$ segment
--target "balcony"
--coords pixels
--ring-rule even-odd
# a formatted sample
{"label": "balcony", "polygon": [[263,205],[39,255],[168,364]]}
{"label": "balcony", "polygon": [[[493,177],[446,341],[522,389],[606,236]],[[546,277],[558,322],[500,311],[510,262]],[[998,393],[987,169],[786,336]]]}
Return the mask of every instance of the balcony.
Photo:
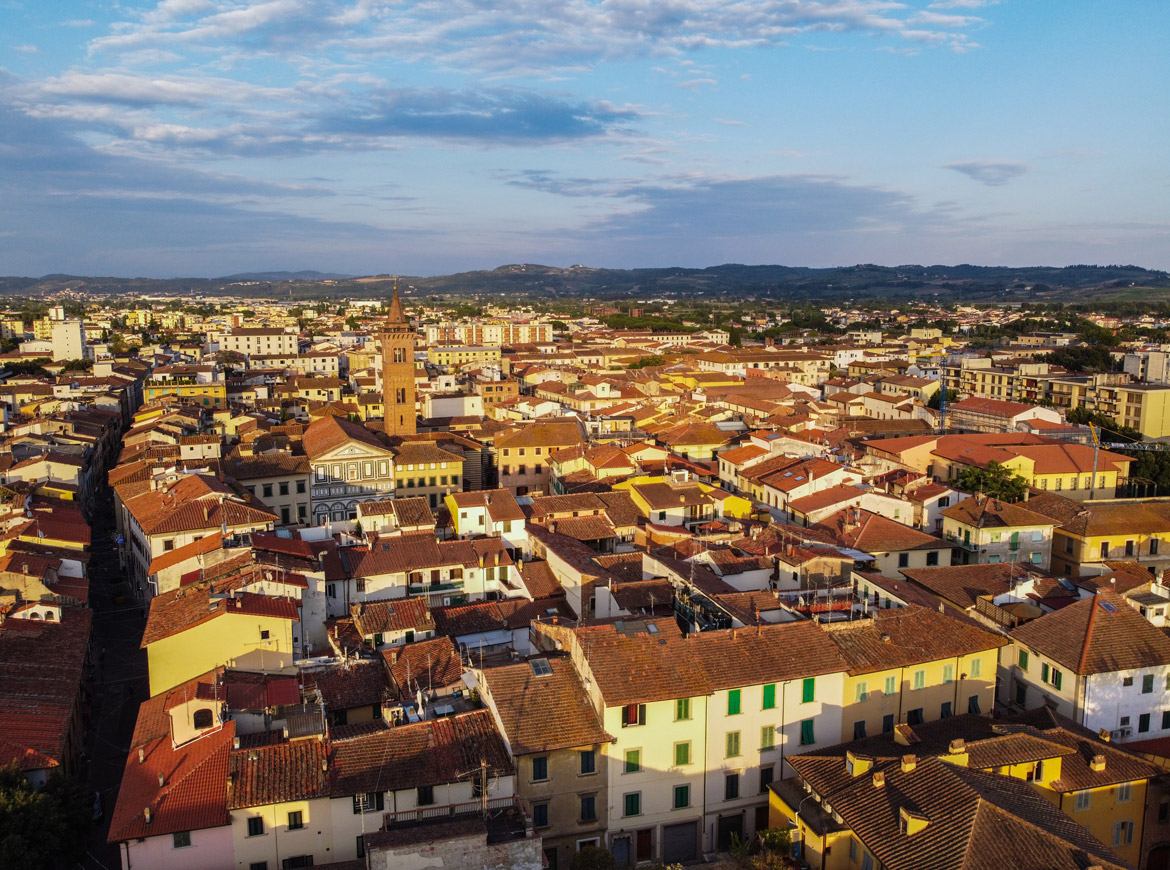
{"label": "balcony", "polygon": [[980,548],[978,544],[958,537],[954,535],[947,535],[947,541],[954,547],[974,553],[978,552]]}
{"label": "balcony", "polygon": [[487,827],[488,844],[533,837],[533,824],[521,800],[517,797],[509,796],[444,805],[419,807],[415,809],[384,813],[382,831],[388,831],[460,820],[482,819]]}

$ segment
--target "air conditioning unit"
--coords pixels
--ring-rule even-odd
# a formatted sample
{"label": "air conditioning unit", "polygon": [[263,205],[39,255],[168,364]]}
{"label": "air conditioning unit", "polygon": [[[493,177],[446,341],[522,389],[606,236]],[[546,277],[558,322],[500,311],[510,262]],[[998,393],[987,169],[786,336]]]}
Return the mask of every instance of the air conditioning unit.
{"label": "air conditioning unit", "polygon": [[1132,735],[1132,728],[1127,727],[1114,730],[1110,732],[1113,739],[1119,739],[1128,737]]}
{"label": "air conditioning unit", "polygon": [[453,600],[449,597],[444,597],[443,600],[443,606],[450,606]]}

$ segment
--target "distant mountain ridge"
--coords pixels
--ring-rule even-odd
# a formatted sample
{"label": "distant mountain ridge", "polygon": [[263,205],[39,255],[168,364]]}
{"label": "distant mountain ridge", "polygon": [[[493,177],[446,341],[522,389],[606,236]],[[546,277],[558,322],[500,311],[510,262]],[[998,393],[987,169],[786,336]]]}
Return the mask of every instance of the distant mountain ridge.
{"label": "distant mountain ridge", "polygon": [[421,295],[550,298],[588,298],[603,300],[673,296],[731,300],[789,300],[812,304],[850,300],[914,300],[969,303],[1080,302],[1103,300],[1170,302],[1170,273],[1128,265],[1093,265],[1010,267],[962,265],[918,265],[884,266],[869,264],[825,268],[730,264],[701,268],[604,269],[578,265],[565,268],[533,264],[509,264],[494,269],[426,277],[379,275],[358,277],[307,270],[242,273],[213,279],[193,278],[159,279],[91,277],[52,275],[41,278],[0,277],[0,294],[40,297],[67,290],[98,295],[193,295],[306,300],[321,298],[379,298],[389,295],[396,281],[405,294]]}

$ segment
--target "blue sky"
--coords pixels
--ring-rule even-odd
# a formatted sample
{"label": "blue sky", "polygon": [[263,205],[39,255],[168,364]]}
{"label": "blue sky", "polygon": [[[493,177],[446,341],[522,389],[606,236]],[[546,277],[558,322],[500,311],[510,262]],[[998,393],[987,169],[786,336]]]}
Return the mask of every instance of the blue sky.
{"label": "blue sky", "polygon": [[688,0],[396,0],[169,0],[142,2],[0,0],[0,274],[212,276],[242,271],[305,268],[352,273],[437,274],[517,262],[614,267],[714,265],[727,262],[823,266],[859,263],[1131,264],[1170,269],[1170,13],[1150,0]]}

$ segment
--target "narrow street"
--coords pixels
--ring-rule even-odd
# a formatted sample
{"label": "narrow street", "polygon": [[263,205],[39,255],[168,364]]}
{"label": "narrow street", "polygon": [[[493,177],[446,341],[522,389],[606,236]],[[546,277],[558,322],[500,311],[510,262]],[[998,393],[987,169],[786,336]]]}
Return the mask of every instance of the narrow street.
{"label": "narrow street", "polygon": [[90,605],[94,612],[92,643],[94,666],[90,689],[91,713],[88,725],[85,751],[88,759],[84,769],[89,792],[100,792],[103,816],[92,830],[85,860],[80,865],[88,870],[113,870],[121,865],[118,848],[105,841],[136,719],[138,706],[147,696],[146,653],[139,647],[145,623],[142,607],[126,599],[128,586],[122,579],[114,540],[112,498],[106,498],[93,520],[90,570]]}

